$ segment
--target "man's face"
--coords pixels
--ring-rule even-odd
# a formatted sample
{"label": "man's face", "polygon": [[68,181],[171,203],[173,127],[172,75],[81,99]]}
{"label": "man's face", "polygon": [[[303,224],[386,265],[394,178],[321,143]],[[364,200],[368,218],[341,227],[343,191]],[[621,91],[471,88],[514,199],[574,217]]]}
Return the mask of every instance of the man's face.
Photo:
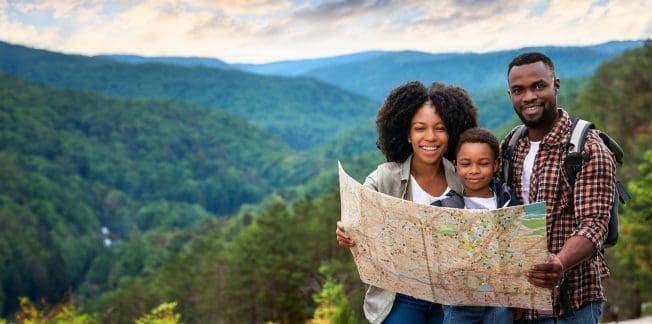
{"label": "man's face", "polygon": [[537,62],[513,67],[509,73],[508,78],[509,88],[508,92],[515,111],[521,120],[526,126],[531,128],[548,127],[552,125],[557,115],[556,104],[556,95],[560,84],[559,79],[555,78],[553,71],[542,62]]}

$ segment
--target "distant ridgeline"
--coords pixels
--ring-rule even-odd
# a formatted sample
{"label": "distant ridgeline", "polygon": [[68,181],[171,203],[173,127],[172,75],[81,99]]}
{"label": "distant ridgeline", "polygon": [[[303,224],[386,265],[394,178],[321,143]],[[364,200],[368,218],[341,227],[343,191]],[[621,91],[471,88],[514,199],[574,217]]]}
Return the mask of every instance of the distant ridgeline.
{"label": "distant ridgeline", "polygon": [[377,102],[313,78],[294,78],[271,76],[262,76],[233,69],[219,69],[196,66],[189,67],[169,64],[153,63],[138,65],[116,62],[112,60],[75,55],[66,55],[0,42],[0,71],[15,75],[23,79],[47,85],[83,90],[124,97],[144,99],[163,99],[187,102],[205,107],[219,109],[233,114],[279,137],[291,147],[302,150],[318,146],[343,131],[352,128],[364,119],[374,115],[378,106]]}
{"label": "distant ridgeline", "polygon": [[[169,58],[165,61],[172,64],[195,65],[228,68],[235,68],[266,75],[293,76],[301,76],[312,77],[366,97],[381,103],[390,90],[400,84],[409,80],[419,80],[427,84],[435,80],[462,86],[468,90],[478,105],[483,126],[494,129],[512,117],[512,110],[506,94],[506,68],[509,61],[519,53],[527,51],[541,51],[550,56],[556,65],[556,73],[565,81],[572,79],[590,77],[602,63],[630,49],[641,47],[644,41],[616,41],[590,46],[576,46],[562,47],[546,46],[482,53],[454,53],[434,54],[410,51],[392,52],[372,51],[325,58],[275,62],[263,64],[227,64],[219,60],[203,58]],[[164,58],[124,57],[108,55],[104,57],[133,63],[159,62]],[[562,92],[566,91],[564,82]]]}

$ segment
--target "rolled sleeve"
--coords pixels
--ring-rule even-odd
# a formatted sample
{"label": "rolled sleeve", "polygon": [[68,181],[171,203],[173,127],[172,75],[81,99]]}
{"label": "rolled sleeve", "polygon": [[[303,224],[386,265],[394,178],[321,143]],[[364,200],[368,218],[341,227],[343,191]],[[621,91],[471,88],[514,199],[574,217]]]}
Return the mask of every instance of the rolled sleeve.
{"label": "rolled sleeve", "polygon": [[596,141],[602,141],[592,133],[587,139],[587,144],[585,150],[589,157],[588,161],[584,162],[582,169],[578,175],[574,188],[574,201],[576,220],[579,225],[571,234],[571,236],[582,236],[590,240],[598,251],[602,248],[602,244],[607,233],[612,207],[615,202],[615,176],[616,172],[615,163],[611,154],[606,146],[597,143]]}

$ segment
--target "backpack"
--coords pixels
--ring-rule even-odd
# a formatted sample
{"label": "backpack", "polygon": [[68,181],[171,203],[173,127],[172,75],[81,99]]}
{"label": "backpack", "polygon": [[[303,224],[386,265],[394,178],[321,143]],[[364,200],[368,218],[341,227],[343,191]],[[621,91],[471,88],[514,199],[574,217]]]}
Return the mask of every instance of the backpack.
{"label": "backpack", "polygon": [[[582,168],[582,163],[588,159],[588,155],[582,154],[582,149],[585,143],[587,134],[590,129],[594,129],[599,137],[607,147],[616,161],[619,165],[623,164],[624,151],[618,143],[606,133],[596,129],[593,123],[574,117],[571,129],[571,136],[567,144],[568,151],[563,163],[564,170],[566,174],[571,188],[573,189],[577,175]],[[631,197],[621,182],[617,180],[614,191],[616,196],[612,207],[610,220],[608,226],[608,232],[602,246],[606,248],[614,246],[618,240],[618,210],[620,204],[625,204]],[[524,125],[519,125],[515,129],[509,142],[502,153],[503,163],[501,176],[504,181],[511,186],[513,186],[513,165],[512,167],[514,152],[518,141],[527,134],[527,127]]]}

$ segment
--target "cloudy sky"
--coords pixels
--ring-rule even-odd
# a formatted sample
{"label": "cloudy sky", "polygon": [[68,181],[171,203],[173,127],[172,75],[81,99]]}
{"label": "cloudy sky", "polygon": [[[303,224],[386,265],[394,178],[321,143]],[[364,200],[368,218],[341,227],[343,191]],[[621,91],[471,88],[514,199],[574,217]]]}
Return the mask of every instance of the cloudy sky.
{"label": "cloudy sky", "polygon": [[149,56],[200,56],[218,58],[231,63],[242,62],[256,63],[292,59],[330,56],[368,50],[416,50],[434,53],[468,51],[481,52],[541,45],[590,45],[612,40],[644,39],[652,37],[652,0],[522,0],[518,1],[480,0],[331,0],[148,0],[140,1],[118,0],[52,0],[48,1],[0,0],[0,40],[23,45],[68,53],[91,55],[109,53],[128,53]]}

